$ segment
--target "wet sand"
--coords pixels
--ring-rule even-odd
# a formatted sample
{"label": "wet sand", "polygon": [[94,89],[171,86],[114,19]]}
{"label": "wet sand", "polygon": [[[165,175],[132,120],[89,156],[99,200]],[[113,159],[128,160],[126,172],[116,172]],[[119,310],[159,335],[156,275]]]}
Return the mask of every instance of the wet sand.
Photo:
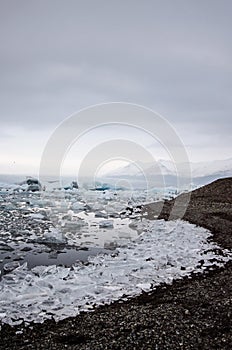
{"label": "wet sand", "polygon": [[[94,312],[84,313],[74,318],[70,318],[59,322],[47,321],[43,324],[37,324],[22,330],[22,326],[12,327],[3,324],[0,334],[0,349],[88,349],[92,350],[103,349],[210,349],[232,349],[232,262],[228,262],[225,267],[206,271],[200,275],[195,275],[175,282],[171,285],[160,286],[150,294],[144,293],[138,297],[125,302],[118,302],[98,308]],[[183,219],[195,224],[210,229],[213,234],[213,240],[223,248],[232,248],[232,178],[218,180],[211,184],[192,192],[191,199]],[[169,219],[174,200],[165,203],[161,212],[159,213],[160,206],[156,203],[148,205],[144,210],[148,212],[148,217],[153,218],[158,214],[159,218]]]}

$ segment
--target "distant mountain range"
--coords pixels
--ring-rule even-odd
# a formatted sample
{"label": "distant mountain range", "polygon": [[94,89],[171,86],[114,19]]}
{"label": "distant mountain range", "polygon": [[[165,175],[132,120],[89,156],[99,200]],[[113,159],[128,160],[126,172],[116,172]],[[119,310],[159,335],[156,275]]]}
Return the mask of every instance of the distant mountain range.
{"label": "distant mountain range", "polygon": [[[171,186],[175,185],[177,176],[175,165],[172,161],[166,160],[159,160],[155,163],[143,163],[141,162],[131,163],[126,166],[117,168],[105,174],[105,178],[112,178],[137,179],[137,180],[141,179],[145,176],[151,179],[159,181],[159,179],[165,179],[165,183]],[[228,159],[205,162],[190,163],[190,167],[192,175],[192,183],[195,185],[203,185],[220,178],[232,176],[232,158]],[[181,166],[182,170],[186,164],[182,163]]]}

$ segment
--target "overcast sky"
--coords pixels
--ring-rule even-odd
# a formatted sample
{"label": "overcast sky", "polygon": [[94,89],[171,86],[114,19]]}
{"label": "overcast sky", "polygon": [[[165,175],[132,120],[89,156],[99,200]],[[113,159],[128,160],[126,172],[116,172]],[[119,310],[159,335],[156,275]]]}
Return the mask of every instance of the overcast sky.
{"label": "overcast sky", "polygon": [[167,119],[177,131],[186,146],[192,161],[229,158],[231,154],[232,74],[232,0],[218,0],[122,1],[36,0],[0,0],[0,145],[1,149],[0,172],[33,172],[38,165],[41,154],[50,135],[59,123],[67,117],[82,108],[95,104],[116,101],[130,102],[143,105],[156,111]]}

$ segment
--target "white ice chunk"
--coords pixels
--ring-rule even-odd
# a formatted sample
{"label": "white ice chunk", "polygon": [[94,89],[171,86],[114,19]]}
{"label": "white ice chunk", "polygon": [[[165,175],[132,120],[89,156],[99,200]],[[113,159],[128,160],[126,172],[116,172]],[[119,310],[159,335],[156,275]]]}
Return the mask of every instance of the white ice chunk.
{"label": "white ice chunk", "polygon": [[33,219],[43,219],[46,217],[40,213],[35,213],[28,215]]}
{"label": "white ice chunk", "polygon": [[46,241],[57,242],[63,242],[64,240],[64,238],[62,232],[55,228],[51,227],[49,230],[44,233],[44,238]]}

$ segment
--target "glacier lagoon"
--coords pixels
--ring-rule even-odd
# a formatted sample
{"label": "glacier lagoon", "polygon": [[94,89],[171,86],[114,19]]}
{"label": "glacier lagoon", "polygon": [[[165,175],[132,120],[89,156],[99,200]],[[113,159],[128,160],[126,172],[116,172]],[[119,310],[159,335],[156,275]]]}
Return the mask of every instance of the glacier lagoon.
{"label": "glacier lagoon", "polygon": [[[215,249],[219,247],[210,240],[210,232],[180,220],[169,222],[161,220],[147,220],[145,215],[141,216],[141,206],[145,203],[155,201],[160,195],[159,190],[147,193],[140,189],[132,191],[127,189],[119,190],[94,191],[83,186],[77,190],[68,190],[52,187],[46,191],[31,193],[24,190],[23,185],[1,183],[0,202],[1,217],[0,236],[0,265],[2,274],[0,284],[0,322],[12,324],[41,322],[49,318],[60,319],[76,315],[82,311],[92,310],[96,305],[100,305],[120,299],[126,299],[139,294],[143,291],[149,291],[161,283],[170,283],[175,279],[203,271],[211,266],[223,264],[231,258],[231,253],[225,250],[222,255]],[[169,189],[164,196],[173,195],[173,189]]]}

